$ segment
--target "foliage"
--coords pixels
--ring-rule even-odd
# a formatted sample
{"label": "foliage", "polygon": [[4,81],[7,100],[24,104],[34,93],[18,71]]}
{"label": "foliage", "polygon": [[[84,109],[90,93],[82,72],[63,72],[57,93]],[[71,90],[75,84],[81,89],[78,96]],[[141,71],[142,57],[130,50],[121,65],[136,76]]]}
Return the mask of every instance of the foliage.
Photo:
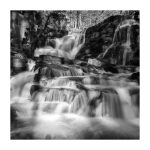
{"label": "foliage", "polygon": [[[52,39],[57,37],[61,37],[65,35],[70,31],[74,31],[74,29],[77,29],[81,31],[84,29],[99,23],[110,16],[119,14],[121,15],[128,16],[132,17],[136,11],[117,11],[113,10],[111,11],[101,10],[103,11],[96,10],[92,11],[92,10],[85,11],[77,10],[71,11],[67,11],[61,10],[63,11],[11,11],[11,49],[15,48],[15,51],[20,51],[20,52],[24,51],[27,55],[29,57],[33,57],[34,51],[36,48],[45,46],[48,39]],[[26,29],[22,29],[22,23],[23,21],[28,23],[27,24]],[[24,31],[23,36],[22,38],[21,34],[22,30]]]}
{"label": "foliage", "polygon": [[[70,28],[72,28],[76,27],[82,29],[87,28],[91,26],[93,26],[101,22],[107,18],[114,15],[123,15],[129,18],[133,18],[131,17],[135,16],[133,15],[139,11],[125,10],[124,11],[118,10],[92,10],[82,11],[79,10],[75,11],[67,11],[68,18],[70,19]],[[78,25],[75,25],[76,24]]]}
{"label": "foliage", "polygon": [[[10,13],[15,13],[16,15],[17,16],[22,16],[19,18],[16,17],[16,18],[14,22],[14,26],[18,27],[17,28],[13,29],[11,25],[11,46],[14,45],[15,47],[15,44],[16,40],[14,40],[15,38],[19,39],[18,44],[22,46],[17,46],[16,45],[15,49],[20,49],[20,51],[27,49],[27,46],[30,50],[28,51],[29,53],[27,54],[29,57],[33,57],[34,51],[37,47],[40,47],[45,46],[46,42],[47,39],[50,38],[61,37],[67,34],[66,25],[66,21],[67,23],[66,17],[63,13],[65,12],[63,11],[14,11]],[[22,29],[21,24],[24,21],[28,22],[28,25],[25,30],[24,37],[22,38],[20,37],[21,27]],[[19,24],[15,23],[18,22],[19,22]],[[27,50],[25,52],[27,53]],[[11,23],[12,25],[12,20]]]}

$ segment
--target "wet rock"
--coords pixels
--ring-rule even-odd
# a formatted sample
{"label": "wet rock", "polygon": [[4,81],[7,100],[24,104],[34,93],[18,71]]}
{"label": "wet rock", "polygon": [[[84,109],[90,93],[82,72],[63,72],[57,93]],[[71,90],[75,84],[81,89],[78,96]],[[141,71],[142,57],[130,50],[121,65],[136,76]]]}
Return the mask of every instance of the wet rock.
{"label": "wet rock", "polygon": [[110,64],[104,64],[100,67],[103,68],[106,72],[117,73],[118,73],[118,70],[114,65]]}
{"label": "wet rock", "polygon": [[108,62],[112,64],[119,65],[139,65],[139,25],[137,21],[130,19],[132,20],[126,20],[120,23],[117,28],[114,34],[113,42],[112,43],[107,49],[104,53],[103,55],[103,59],[104,59]]}
{"label": "wet rock", "polygon": [[112,16],[100,23],[87,29],[85,37],[86,38],[85,43],[83,47],[77,56],[77,58],[81,58],[79,59],[86,61],[90,58],[90,59],[97,58],[106,62],[110,64],[121,65],[132,65],[139,66],[139,22],[138,22],[133,19],[126,19],[122,16],[118,15],[116,16]]}
{"label": "wet rock", "polygon": [[137,82],[137,83],[141,82],[139,80],[140,73],[138,72],[134,72],[136,73],[132,73],[132,75],[128,78],[131,80],[133,80]]}
{"label": "wet rock", "polygon": [[115,15],[117,16],[112,16],[108,18],[102,22],[98,24],[87,29],[85,37],[85,43],[83,47],[80,51],[77,57],[78,58],[82,58],[84,55],[84,60],[87,60],[89,58],[95,58],[101,53],[105,51],[112,43],[114,34],[116,29],[118,25],[121,21],[123,18],[123,16],[119,15]]}

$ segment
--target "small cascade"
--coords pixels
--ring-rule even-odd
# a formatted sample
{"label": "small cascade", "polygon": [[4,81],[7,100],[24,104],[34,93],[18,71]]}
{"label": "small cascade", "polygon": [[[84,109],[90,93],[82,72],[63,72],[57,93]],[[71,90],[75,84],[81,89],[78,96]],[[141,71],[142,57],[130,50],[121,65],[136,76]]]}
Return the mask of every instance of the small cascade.
{"label": "small cascade", "polygon": [[35,61],[31,60],[33,59],[28,59],[27,66],[28,71],[34,71],[35,65],[36,65]]}
{"label": "small cascade", "polygon": [[136,113],[134,111],[132,104],[133,104],[132,101],[131,97],[129,93],[128,89],[124,88],[116,88],[116,90],[118,94],[122,107],[124,118],[128,120],[135,119],[136,117]]}
{"label": "small cascade", "polygon": [[74,81],[70,81],[69,79],[56,78],[58,79],[53,79],[45,81],[47,82],[45,86],[42,87],[47,89],[45,100],[46,101],[51,101],[49,102],[53,101],[64,102],[71,103],[73,100],[76,93],[78,93],[78,88],[77,90],[76,85]]}
{"label": "small cascade", "polygon": [[[132,96],[129,91],[127,87],[114,87],[108,88],[106,85],[104,89],[104,87],[99,89],[101,92],[100,96],[98,96],[92,99],[89,106],[89,114],[91,114],[93,116],[102,117],[106,117],[127,120],[135,120],[137,117],[138,119],[138,107],[139,107],[137,103],[139,98],[138,92],[136,92],[136,94]],[[134,90],[134,89],[135,88],[131,89]]]}
{"label": "small cascade", "polygon": [[[34,79],[34,77],[35,73],[33,72],[22,72],[24,73],[20,73],[16,75],[11,78],[11,101],[14,97],[18,97],[25,96],[26,98],[26,94],[28,95],[27,93],[29,92],[28,89],[28,85],[29,87],[31,86]],[[26,91],[25,89],[25,91],[23,90],[24,88],[28,90]],[[21,92],[24,91],[25,93]]]}
{"label": "small cascade", "polygon": [[129,25],[129,27],[127,29],[127,39],[125,44],[124,45],[125,47],[123,55],[123,64],[121,65],[126,65],[126,62],[128,54],[129,53],[131,52],[131,25]]}
{"label": "small cascade", "polygon": [[75,59],[76,56],[79,51],[84,44],[85,42],[85,33],[81,33],[83,34],[79,34],[69,35],[62,38],[64,39],[56,39],[56,48],[58,51],[58,55],[61,57],[63,57],[67,59]]}
{"label": "small cascade", "polygon": [[64,59],[74,60],[77,54],[80,50],[84,44],[85,42],[85,33],[77,33],[79,34],[74,34],[65,36],[59,39],[60,38],[54,39],[55,43],[55,47],[54,48],[49,46],[48,47],[36,49],[34,55],[35,57],[39,57],[41,55],[50,55],[60,57],[66,58]]}
{"label": "small cascade", "polygon": [[88,107],[88,98],[85,92],[86,91],[81,91],[81,92],[77,94],[71,104],[70,108],[70,112],[73,113],[81,114],[85,114],[86,111]]}
{"label": "small cascade", "polygon": [[131,19],[129,20],[125,20],[121,23],[118,26],[115,31],[113,39],[112,44],[108,47],[103,55],[103,59],[109,58],[112,64],[117,64],[125,66],[126,65],[132,60],[133,51],[134,51],[132,47],[131,46],[131,39],[132,41],[131,35],[135,26],[139,26],[139,25],[135,20]]}
{"label": "small cascade", "polygon": [[[60,88],[56,89],[50,89],[46,96],[45,102],[46,101],[51,101],[66,102],[71,103],[72,102],[74,98],[75,92],[71,90],[59,89]],[[65,93],[66,92],[68,93]]]}
{"label": "small cascade", "polygon": [[21,96],[20,94],[21,97],[25,97],[29,99],[31,99],[30,91],[31,87],[35,84],[33,82],[29,82],[25,84],[21,92]]}
{"label": "small cascade", "polygon": [[113,91],[107,91],[109,92],[104,92],[102,93],[102,97],[101,102],[96,109],[96,116],[104,117],[117,118],[121,118],[122,120],[123,116],[123,115],[121,103],[119,98],[117,94]]}

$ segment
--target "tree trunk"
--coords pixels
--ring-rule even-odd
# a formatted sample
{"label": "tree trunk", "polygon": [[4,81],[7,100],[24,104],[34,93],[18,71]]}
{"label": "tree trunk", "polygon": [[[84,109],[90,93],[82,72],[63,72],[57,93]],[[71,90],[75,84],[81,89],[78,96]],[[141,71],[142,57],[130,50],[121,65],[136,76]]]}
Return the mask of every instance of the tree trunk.
{"label": "tree trunk", "polygon": [[78,30],[80,26],[80,25],[79,22],[80,24],[80,19],[79,15],[80,17],[80,13],[81,12],[77,11],[77,19],[76,26]]}

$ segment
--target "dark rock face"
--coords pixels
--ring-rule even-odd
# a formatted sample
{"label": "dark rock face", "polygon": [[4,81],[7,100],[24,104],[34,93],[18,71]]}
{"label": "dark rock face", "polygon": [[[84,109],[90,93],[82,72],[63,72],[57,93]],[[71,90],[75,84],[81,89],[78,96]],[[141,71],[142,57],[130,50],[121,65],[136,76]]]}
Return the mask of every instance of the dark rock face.
{"label": "dark rock face", "polygon": [[95,58],[101,53],[105,51],[112,43],[114,34],[117,27],[119,23],[123,20],[123,16],[119,15],[115,15],[117,16],[112,16],[108,18],[102,22],[98,24],[87,29],[85,37],[85,39],[86,37],[84,46],[80,51],[80,52],[77,57],[78,58],[86,60],[89,58]]}
{"label": "dark rock face", "polygon": [[95,26],[91,27],[87,29],[85,38],[86,38],[84,46],[80,51],[77,57],[78,58],[82,60],[88,60],[88,58],[97,58],[108,63],[110,63],[116,65],[130,65],[139,66],[139,23],[136,21],[132,19],[128,19],[123,16],[118,15],[116,16],[112,16],[100,23]]}
{"label": "dark rock face", "polygon": [[131,80],[133,80],[136,81],[139,85],[140,81],[140,73],[139,72],[136,72],[132,73],[132,75],[128,78]]}
{"label": "dark rock face", "polygon": [[120,24],[117,28],[115,32],[112,44],[111,44],[105,52],[103,56],[103,60],[104,59],[110,63],[112,64],[119,65],[132,65],[139,66],[139,24],[134,20],[126,20]]}

